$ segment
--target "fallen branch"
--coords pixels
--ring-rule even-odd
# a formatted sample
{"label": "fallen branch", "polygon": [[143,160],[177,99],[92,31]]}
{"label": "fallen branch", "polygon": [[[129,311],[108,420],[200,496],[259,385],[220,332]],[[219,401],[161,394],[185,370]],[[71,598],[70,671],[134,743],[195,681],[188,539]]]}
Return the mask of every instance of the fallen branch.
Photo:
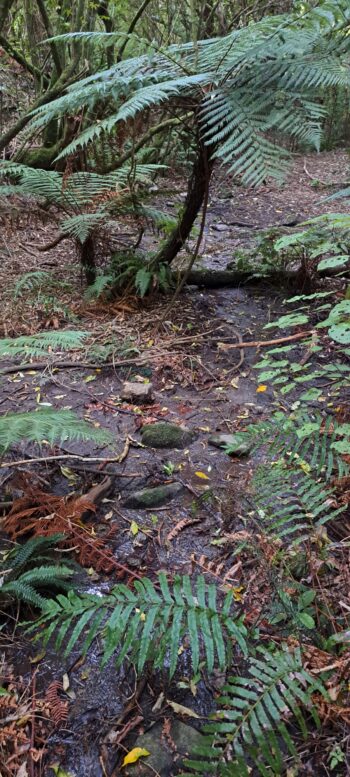
{"label": "fallen branch", "polygon": [[111,463],[115,462],[120,463],[126,458],[125,447],[123,451],[118,457],[86,457],[76,454],[61,454],[44,457],[37,457],[29,459],[24,459],[13,462],[3,462],[0,464],[0,468],[4,468],[17,466],[25,464],[39,463],[39,462],[43,463],[62,460],[75,459],[85,462],[96,462]]}
{"label": "fallen branch", "polygon": [[225,351],[233,349],[242,349],[250,347],[259,347],[257,348],[298,340],[314,334],[314,330],[309,330],[305,332],[300,332],[292,335],[274,339],[273,340],[259,341],[240,342],[232,344],[218,343],[219,350]]}

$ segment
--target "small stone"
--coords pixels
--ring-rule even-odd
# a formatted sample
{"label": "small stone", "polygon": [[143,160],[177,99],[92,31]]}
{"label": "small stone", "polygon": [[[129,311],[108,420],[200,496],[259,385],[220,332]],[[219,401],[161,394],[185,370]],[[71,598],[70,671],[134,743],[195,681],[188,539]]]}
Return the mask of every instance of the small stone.
{"label": "small stone", "polygon": [[210,225],[213,230],[218,232],[222,232],[227,230],[230,228],[229,225],[222,223],[218,223]]}
{"label": "small stone", "polygon": [[[171,723],[171,729],[170,733],[171,741],[175,743],[175,749],[170,748],[165,736],[162,734],[162,725],[157,723],[147,732],[138,737],[134,746],[140,747],[148,751],[150,755],[144,758],[144,763],[139,762],[123,769],[123,773],[124,777],[149,777],[152,771],[156,773],[159,777],[171,777],[179,772],[184,765],[184,759],[189,757],[194,751],[196,747],[203,745],[204,741],[203,735],[194,728],[174,719]],[[176,756],[176,766],[174,762],[174,756]]]}
{"label": "small stone", "polygon": [[182,449],[189,445],[193,440],[194,436],[193,432],[185,427],[165,422],[159,422],[145,426],[141,428],[142,441],[144,446],[156,448],[175,448]]}
{"label": "small stone", "polygon": [[208,440],[209,445],[220,448],[225,448],[229,445],[231,449],[230,454],[238,456],[246,455],[250,452],[251,446],[251,442],[248,434],[244,433],[238,433],[234,434],[220,434],[211,436]]}
{"label": "small stone", "polygon": [[123,506],[134,509],[139,508],[156,508],[172,500],[184,487],[179,483],[173,483],[151,488],[146,488],[129,495],[123,503]]}
{"label": "small stone", "polygon": [[153,394],[153,390],[152,383],[146,383],[128,382],[128,381],[124,383],[121,393],[121,399],[138,404],[150,403],[154,401]]}

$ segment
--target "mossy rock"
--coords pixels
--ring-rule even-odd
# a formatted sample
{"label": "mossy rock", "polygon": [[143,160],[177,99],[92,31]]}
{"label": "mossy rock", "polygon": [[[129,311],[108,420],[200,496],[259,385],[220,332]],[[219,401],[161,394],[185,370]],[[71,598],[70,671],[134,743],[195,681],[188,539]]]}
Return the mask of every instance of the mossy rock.
{"label": "mossy rock", "polygon": [[123,503],[123,506],[135,509],[150,508],[158,507],[172,500],[184,487],[179,483],[172,483],[150,488],[145,488],[129,495]]}
{"label": "mossy rock", "polygon": [[134,746],[139,747],[149,752],[149,755],[144,757],[141,761],[123,769],[121,773],[126,777],[150,777],[152,771],[160,777],[172,777],[184,768],[184,760],[192,755],[196,747],[204,746],[204,736],[194,728],[174,719],[171,724],[171,741],[175,743],[176,749],[174,753],[162,732],[162,725],[158,722],[146,733],[138,736]]}
{"label": "mossy rock", "polygon": [[188,446],[194,439],[194,432],[185,427],[165,422],[159,422],[142,427],[141,432],[143,445],[155,448],[173,448],[182,449]]}

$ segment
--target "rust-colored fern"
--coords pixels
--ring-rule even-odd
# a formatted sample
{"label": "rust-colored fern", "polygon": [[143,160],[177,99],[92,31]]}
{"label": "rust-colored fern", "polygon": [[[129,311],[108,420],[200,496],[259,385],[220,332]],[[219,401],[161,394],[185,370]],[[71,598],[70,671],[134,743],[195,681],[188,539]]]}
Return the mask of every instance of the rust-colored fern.
{"label": "rust-colored fern", "polygon": [[97,571],[109,574],[113,570],[117,571],[118,577],[123,573],[122,567],[116,560],[110,548],[106,545],[105,541],[95,535],[90,527],[84,524],[82,518],[87,511],[96,512],[95,504],[87,498],[74,496],[68,497],[62,497],[47,493],[38,488],[27,483],[24,496],[15,500],[10,512],[4,521],[3,526],[4,531],[14,540],[28,536],[51,536],[58,533],[65,535],[59,546],[68,549],[72,549],[81,565],[87,567],[92,567]]}

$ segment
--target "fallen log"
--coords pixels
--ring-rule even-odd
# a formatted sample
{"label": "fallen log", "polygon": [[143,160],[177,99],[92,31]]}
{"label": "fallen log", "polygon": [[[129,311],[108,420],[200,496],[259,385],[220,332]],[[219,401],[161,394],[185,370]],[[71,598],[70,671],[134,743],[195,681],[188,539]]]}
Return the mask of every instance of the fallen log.
{"label": "fallen log", "polygon": [[[300,269],[296,270],[291,270],[277,271],[265,276],[254,275],[252,271],[232,269],[219,270],[209,269],[203,269],[199,270],[191,270],[186,281],[187,285],[201,286],[207,288],[234,287],[245,285],[254,285],[263,283],[290,284],[302,284]],[[186,274],[186,270],[173,272],[173,278],[176,283],[181,282],[182,277]]]}

